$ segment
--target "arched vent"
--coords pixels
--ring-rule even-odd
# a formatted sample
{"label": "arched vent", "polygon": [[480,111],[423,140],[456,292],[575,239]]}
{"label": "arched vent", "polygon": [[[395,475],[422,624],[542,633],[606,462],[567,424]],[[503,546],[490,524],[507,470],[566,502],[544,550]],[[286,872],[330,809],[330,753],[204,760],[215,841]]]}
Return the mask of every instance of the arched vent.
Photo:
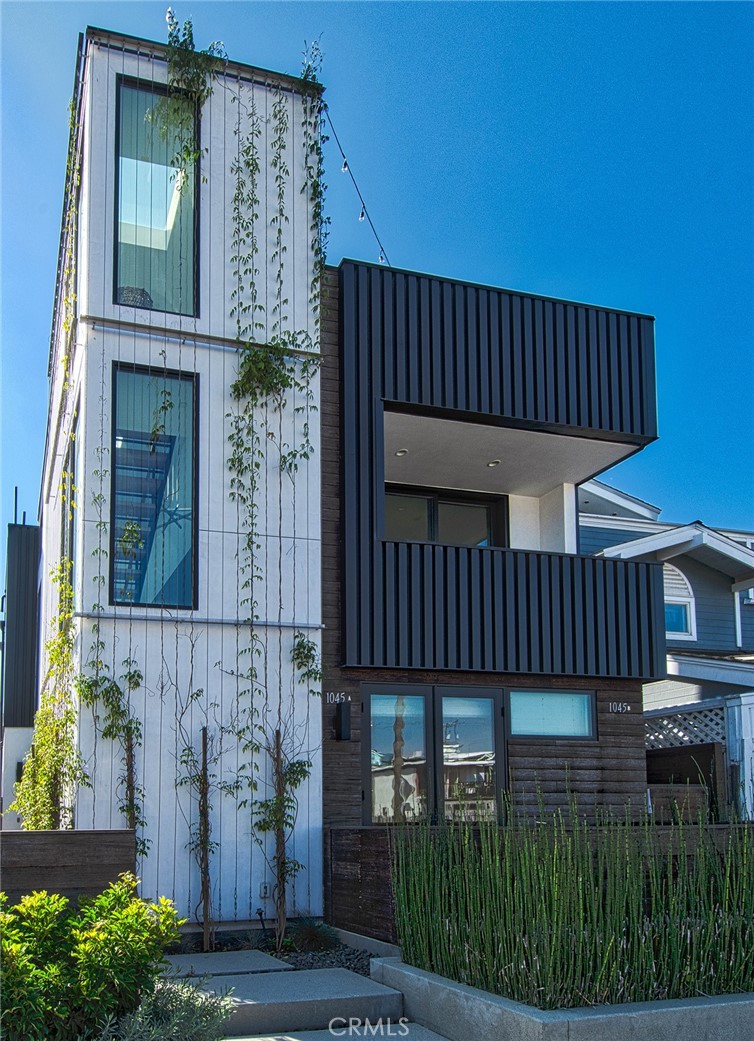
{"label": "arched vent", "polygon": [[665,623],[667,637],[672,640],[696,640],[696,626],[694,596],[692,588],[688,580],[678,568],[670,564],[665,564],[663,570],[664,583]]}
{"label": "arched vent", "polygon": [[693,593],[690,584],[686,578],[678,568],[672,565],[666,563],[663,568],[664,588],[664,596],[665,600],[677,598],[688,599],[693,599]]}

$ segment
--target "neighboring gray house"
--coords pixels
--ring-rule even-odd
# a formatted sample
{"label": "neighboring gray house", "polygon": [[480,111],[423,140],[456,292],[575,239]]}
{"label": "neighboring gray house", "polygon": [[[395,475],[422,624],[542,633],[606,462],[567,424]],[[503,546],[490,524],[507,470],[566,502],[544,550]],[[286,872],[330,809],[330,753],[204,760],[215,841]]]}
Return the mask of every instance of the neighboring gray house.
{"label": "neighboring gray house", "polygon": [[[582,484],[578,491],[580,552],[615,560],[652,561],[664,564],[665,617],[667,644],[667,679],[644,686],[649,780],[695,781],[702,773],[720,801],[754,815],[754,532],[715,530],[698,520],[682,525],[659,521],[660,509],[594,480]],[[688,749],[686,776],[678,753],[670,749]]]}

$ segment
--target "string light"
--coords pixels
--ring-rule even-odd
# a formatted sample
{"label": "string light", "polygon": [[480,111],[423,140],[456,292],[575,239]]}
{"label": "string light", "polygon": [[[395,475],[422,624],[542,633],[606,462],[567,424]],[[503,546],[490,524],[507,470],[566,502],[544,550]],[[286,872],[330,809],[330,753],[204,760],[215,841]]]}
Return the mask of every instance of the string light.
{"label": "string light", "polygon": [[386,251],[380,239],[373,222],[369,214],[364,200],[349,164],[331,119],[328,106],[324,106],[324,112],[331,131],[342,158],[341,172],[349,175],[358,196],[361,206],[358,219],[361,223],[364,219],[368,222],[379,248],[379,263],[391,266]]}

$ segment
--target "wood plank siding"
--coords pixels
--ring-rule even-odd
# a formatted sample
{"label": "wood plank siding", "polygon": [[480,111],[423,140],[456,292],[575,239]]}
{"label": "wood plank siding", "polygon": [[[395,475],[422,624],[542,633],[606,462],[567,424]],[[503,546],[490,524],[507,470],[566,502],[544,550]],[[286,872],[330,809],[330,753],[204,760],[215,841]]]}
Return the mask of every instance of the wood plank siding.
{"label": "wood plank siding", "polygon": [[2,712],[2,726],[31,728],[37,706],[39,606],[38,587],[40,547],[40,529],[36,526],[15,523],[8,525],[5,624]]}
{"label": "wood plank siding", "polygon": [[133,830],[4,831],[1,845],[2,889],[14,903],[23,895],[39,890],[62,894],[72,899],[82,895],[95,895],[103,890],[123,872],[136,870],[135,834]]}

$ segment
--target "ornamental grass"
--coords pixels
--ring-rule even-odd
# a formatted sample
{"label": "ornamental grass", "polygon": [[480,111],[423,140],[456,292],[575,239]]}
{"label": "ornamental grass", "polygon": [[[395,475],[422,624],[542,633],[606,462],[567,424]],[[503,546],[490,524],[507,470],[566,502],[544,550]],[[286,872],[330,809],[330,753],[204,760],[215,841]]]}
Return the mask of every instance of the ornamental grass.
{"label": "ornamental grass", "polygon": [[540,815],[538,820],[513,820],[503,828],[493,821],[409,825],[396,832],[393,847],[393,884],[398,937],[406,963],[543,1010],[754,991],[754,827],[744,824],[715,829],[703,821],[658,825],[647,815],[640,821],[607,815],[590,824],[572,809],[570,814]]}

